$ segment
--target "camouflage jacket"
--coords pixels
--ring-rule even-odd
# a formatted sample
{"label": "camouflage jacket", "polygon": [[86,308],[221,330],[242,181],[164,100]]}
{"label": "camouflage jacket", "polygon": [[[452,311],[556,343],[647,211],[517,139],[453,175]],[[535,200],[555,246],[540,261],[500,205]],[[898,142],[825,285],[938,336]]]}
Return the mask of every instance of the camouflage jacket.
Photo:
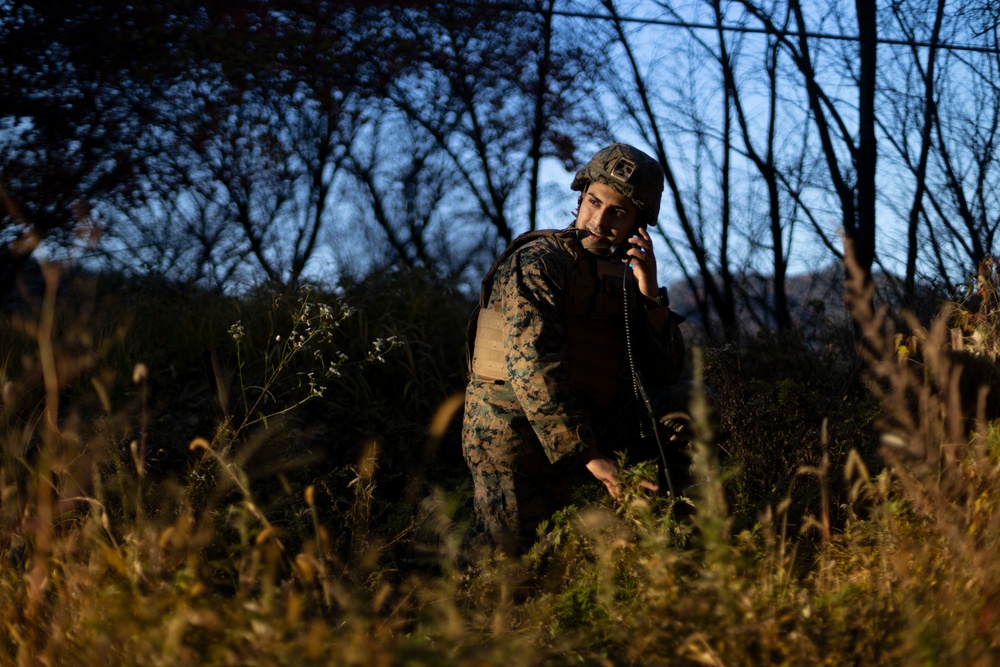
{"label": "camouflage jacket", "polygon": [[[598,263],[611,264],[583,250],[571,228],[560,232],[533,233],[527,242],[515,240],[510,251],[500,258],[484,281],[480,307],[498,309],[500,334],[505,354],[507,375],[503,384],[480,383],[499,391],[512,390],[551,463],[581,452],[595,444],[590,414],[601,406],[582,387],[577,379],[608,360],[586,357],[587,350],[569,355],[571,328],[605,327],[616,344],[595,346],[614,356],[611,368],[626,372],[626,382],[617,381],[618,390],[631,391],[625,360],[625,326],[620,318],[584,314],[574,325],[572,301],[581,301],[575,277],[579,271],[600,273]],[[667,331],[661,336],[654,335],[639,298],[632,305],[635,360],[647,384],[663,384],[678,380],[683,362],[684,344],[678,325],[683,319],[673,313]],[[598,281],[582,301],[594,303],[603,297],[617,303],[617,312],[622,312],[621,279],[612,290]],[[470,325],[470,346],[475,344],[478,333]]]}

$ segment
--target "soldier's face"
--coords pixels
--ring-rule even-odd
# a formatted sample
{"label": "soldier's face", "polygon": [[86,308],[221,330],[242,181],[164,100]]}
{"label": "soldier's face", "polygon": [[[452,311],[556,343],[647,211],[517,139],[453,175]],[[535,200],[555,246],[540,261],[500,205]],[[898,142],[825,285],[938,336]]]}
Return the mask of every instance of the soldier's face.
{"label": "soldier's face", "polygon": [[581,240],[585,248],[592,251],[603,251],[613,245],[625,242],[635,232],[638,209],[631,200],[618,192],[608,185],[600,183],[592,183],[584,193],[580,204],[575,226],[590,233]]}

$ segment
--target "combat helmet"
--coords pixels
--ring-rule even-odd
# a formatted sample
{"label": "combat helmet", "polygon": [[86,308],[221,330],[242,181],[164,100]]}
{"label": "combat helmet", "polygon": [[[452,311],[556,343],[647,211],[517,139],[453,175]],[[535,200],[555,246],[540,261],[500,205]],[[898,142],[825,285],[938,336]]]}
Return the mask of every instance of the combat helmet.
{"label": "combat helmet", "polygon": [[620,143],[616,143],[599,150],[584,167],[578,171],[571,185],[571,189],[583,193],[591,183],[596,182],[608,185],[631,200],[639,210],[638,222],[643,226],[655,226],[659,210],[664,183],[663,171],[655,159],[631,145]]}

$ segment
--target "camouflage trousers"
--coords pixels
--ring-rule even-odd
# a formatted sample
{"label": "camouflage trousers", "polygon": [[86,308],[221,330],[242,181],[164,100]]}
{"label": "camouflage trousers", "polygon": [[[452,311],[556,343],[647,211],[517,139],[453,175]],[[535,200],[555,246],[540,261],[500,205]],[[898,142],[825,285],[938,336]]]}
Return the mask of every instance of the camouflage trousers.
{"label": "camouflage trousers", "polygon": [[[464,456],[474,481],[474,501],[479,531],[485,534],[493,545],[509,553],[520,553],[535,542],[538,524],[569,503],[573,482],[586,470],[576,456],[550,463],[529,422],[509,385],[472,380],[467,387],[462,439]],[[628,386],[611,407],[590,410],[599,449],[607,455],[623,450],[630,462],[662,459],[654,437],[642,437],[639,418],[649,418],[644,407],[641,414]],[[656,416],[671,416],[680,422],[686,419],[693,386],[686,381],[665,386],[649,388],[648,394]],[[664,444],[668,470],[675,489],[682,489],[690,483],[690,459],[685,447],[676,441]],[[661,489],[664,476],[661,463]]]}

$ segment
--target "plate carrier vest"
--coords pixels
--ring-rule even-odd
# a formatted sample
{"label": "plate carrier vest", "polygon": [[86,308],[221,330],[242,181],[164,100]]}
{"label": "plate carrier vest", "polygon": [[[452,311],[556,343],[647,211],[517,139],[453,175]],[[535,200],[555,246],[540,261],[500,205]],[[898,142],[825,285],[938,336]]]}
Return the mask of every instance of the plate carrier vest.
{"label": "plate carrier vest", "polygon": [[532,240],[546,236],[554,237],[574,261],[568,277],[563,310],[564,322],[568,336],[565,357],[572,383],[600,405],[609,406],[613,400],[625,351],[623,284],[626,269],[625,265],[605,260],[585,250],[580,242],[577,229],[561,230],[540,230],[519,235],[493,264],[482,281],[480,299],[467,328],[467,361],[471,377],[478,380],[502,384],[509,381],[500,303],[489,306],[496,271],[516,250]]}

